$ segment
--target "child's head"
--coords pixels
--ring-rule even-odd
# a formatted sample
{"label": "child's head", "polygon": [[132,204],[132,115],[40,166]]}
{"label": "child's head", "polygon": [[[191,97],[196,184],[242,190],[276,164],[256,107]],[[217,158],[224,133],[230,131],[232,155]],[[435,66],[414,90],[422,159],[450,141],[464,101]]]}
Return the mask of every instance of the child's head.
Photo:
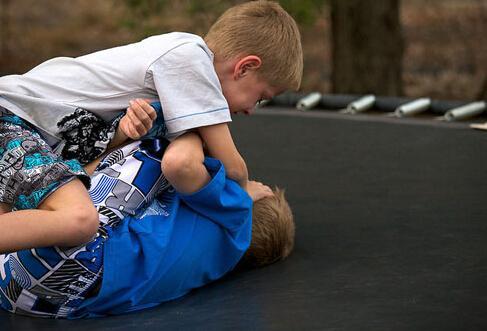
{"label": "child's head", "polygon": [[274,191],[274,196],[265,198],[255,202],[253,208],[252,231],[252,237],[250,246],[244,255],[241,261],[241,265],[249,267],[261,267],[278,261],[286,258],[292,251],[294,244],[295,227],[292,213],[288,203],[284,196],[284,191],[277,188]]}
{"label": "child's head", "polygon": [[[251,109],[259,99],[271,97],[286,90],[297,90],[301,83],[303,67],[303,56],[299,30],[295,21],[277,2],[259,0],[244,3],[228,9],[213,25],[205,37],[206,42],[215,55],[215,66],[221,82],[224,94],[228,101],[232,112],[251,112],[240,102],[232,106],[232,98],[246,91],[249,86],[255,86],[257,78],[267,84],[251,95],[244,96],[248,99],[255,98],[258,94],[258,100],[249,100],[254,102]],[[232,85],[232,80],[227,78],[238,78],[247,72],[256,73],[253,81],[238,87]],[[218,65],[225,62],[228,66]]]}

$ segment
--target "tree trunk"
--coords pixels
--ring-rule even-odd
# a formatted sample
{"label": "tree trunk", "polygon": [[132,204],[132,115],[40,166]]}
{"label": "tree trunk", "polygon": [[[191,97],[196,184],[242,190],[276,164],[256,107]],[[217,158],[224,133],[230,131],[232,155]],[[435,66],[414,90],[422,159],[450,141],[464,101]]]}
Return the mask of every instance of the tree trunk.
{"label": "tree trunk", "polygon": [[487,76],[484,80],[484,81],[480,90],[477,95],[477,99],[487,101]]}
{"label": "tree trunk", "polygon": [[9,36],[10,30],[9,10],[10,4],[10,0],[1,0],[0,3],[0,76],[6,74],[3,70],[10,62]]}
{"label": "tree trunk", "polygon": [[399,16],[400,0],[375,0],[371,1],[357,0],[331,0],[333,62],[332,83],[334,93],[349,93],[356,94],[371,93],[379,95],[402,95],[402,69],[403,41]]}

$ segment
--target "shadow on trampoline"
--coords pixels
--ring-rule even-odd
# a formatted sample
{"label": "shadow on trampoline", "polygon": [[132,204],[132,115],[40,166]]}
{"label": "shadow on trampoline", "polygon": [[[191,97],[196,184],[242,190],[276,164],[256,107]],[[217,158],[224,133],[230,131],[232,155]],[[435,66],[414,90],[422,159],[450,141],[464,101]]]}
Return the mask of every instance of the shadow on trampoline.
{"label": "shadow on trampoline", "polygon": [[0,313],[0,330],[158,330],[163,329],[310,330],[481,330],[487,327],[485,309],[487,302],[487,159],[486,147],[487,135],[458,125],[431,125],[420,122],[383,121],[370,117],[357,121],[345,116],[313,115],[267,110],[260,115],[236,118],[232,126],[234,138],[246,160],[253,178],[285,188],[295,215],[297,230],[295,251],[287,261],[261,269],[232,274],[220,281],[195,291],[186,297],[143,312],[101,319],[74,321],[42,320]]}

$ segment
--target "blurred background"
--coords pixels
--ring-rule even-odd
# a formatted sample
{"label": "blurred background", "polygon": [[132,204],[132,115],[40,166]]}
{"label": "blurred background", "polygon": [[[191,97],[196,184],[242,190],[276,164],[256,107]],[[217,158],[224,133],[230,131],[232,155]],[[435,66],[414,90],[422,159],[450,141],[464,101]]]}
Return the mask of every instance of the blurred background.
{"label": "blurred background", "polygon": [[[414,97],[426,96],[439,99],[464,100],[487,99],[487,0],[285,0],[280,2],[298,21],[302,34],[305,58],[305,70],[302,92],[319,91],[325,93],[370,93]],[[203,36],[213,21],[228,7],[246,1],[198,0],[74,0],[67,1],[50,0],[0,0],[0,75],[22,73],[50,58],[60,56],[77,56],[98,50],[137,41],[149,35],[175,31],[192,32]]]}

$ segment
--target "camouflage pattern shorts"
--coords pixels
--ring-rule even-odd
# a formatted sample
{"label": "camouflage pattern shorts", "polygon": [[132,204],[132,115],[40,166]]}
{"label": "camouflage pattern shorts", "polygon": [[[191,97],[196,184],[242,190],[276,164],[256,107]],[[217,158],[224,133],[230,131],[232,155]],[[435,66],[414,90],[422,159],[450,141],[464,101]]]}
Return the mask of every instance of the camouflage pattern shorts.
{"label": "camouflage pattern shorts", "polygon": [[13,210],[34,209],[51,193],[64,184],[76,178],[80,178],[85,185],[89,187],[89,178],[80,164],[77,160],[64,160],[52,151],[52,149],[39,134],[36,129],[20,118],[0,107],[0,202],[6,203],[12,206]]}

